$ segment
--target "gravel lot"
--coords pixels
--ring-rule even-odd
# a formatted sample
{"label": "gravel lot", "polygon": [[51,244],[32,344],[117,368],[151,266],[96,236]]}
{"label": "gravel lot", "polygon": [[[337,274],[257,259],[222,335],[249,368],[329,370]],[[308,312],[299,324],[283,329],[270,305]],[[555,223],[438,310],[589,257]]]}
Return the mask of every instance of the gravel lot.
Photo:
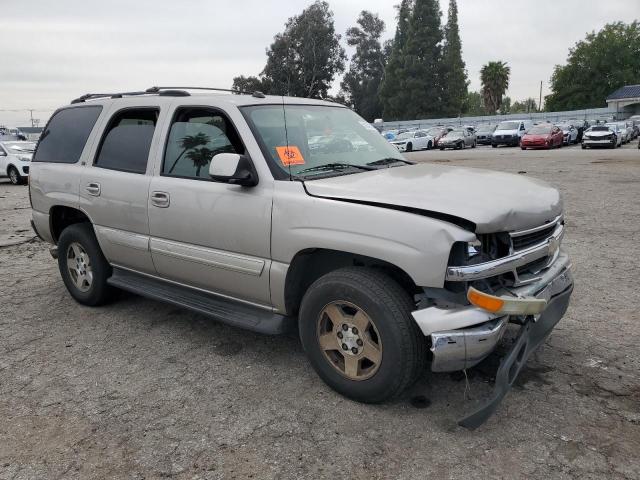
{"label": "gravel lot", "polygon": [[[312,371],[295,336],[266,337],[224,326],[183,310],[123,293],[113,305],[94,309],[77,305],[65,291],[47,245],[33,238],[29,225],[28,189],[0,182],[0,479],[111,478],[527,478],[640,479],[640,300],[637,277],[640,267],[640,153],[635,142],[623,149],[582,151],[578,146],[544,153],[510,148],[418,152],[407,155],[414,160],[496,169],[542,178],[561,189],[565,198],[568,233],[563,244],[573,257],[576,286],[569,312],[533,359],[497,412],[483,427],[470,433],[455,423],[488,388],[489,367],[483,366],[470,371],[469,400],[465,398],[465,380],[458,375],[425,373],[417,386],[391,405],[369,406],[348,401],[329,390]],[[412,401],[419,394],[428,401]]]}

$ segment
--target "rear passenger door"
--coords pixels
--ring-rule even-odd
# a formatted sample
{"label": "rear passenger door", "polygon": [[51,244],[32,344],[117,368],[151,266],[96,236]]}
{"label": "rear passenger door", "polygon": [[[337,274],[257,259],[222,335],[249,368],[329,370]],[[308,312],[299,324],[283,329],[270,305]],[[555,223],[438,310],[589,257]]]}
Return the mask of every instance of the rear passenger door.
{"label": "rear passenger door", "polygon": [[149,248],[148,194],[153,164],[148,160],[154,156],[160,115],[160,108],[156,106],[114,108],[103,133],[94,156],[92,165],[88,165],[84,170],[80,187],[80,204],[93,223],[98,240],[107,259],[114,265],[152,274],[155,272]]}
{"label": "rear passenger door", "polygon": [[270,304],[269,283],[272,192],[273,185],[262,178],[256,186],[250,188],[212,181],[209,175],[209,166],[214,155],[221,153],[247,154],[245,146],[229,116],[221,109],[197,106],[178,106],[172,116],[167,135],[159,175],[153,177],[149,197],[150,242],[153,261],[159,275],[168,280],[266,306]]}

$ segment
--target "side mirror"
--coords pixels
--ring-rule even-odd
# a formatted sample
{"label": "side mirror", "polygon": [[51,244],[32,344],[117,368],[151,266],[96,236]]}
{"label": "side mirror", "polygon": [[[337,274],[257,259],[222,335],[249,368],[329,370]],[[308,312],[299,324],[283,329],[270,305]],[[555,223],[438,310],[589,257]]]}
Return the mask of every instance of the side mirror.
{"label": "side mirror", "polygon": [[0,151],[0,157],[3,156],[7,156],[7,155],[4,151]]}
{"label": "side mirror", "polygon": [[252,187],[258,184],[258,176],[253,164],[248,156],[232,153],[221,153],[213,156],[209,168],[209,174],[213,181],[248,187]]}

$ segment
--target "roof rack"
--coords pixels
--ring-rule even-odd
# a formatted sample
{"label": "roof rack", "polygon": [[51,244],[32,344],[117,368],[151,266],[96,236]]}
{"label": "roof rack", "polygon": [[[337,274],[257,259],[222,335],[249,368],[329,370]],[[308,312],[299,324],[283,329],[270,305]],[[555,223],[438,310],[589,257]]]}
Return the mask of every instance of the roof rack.
{"label": "roof rack", "polygon": [[162,91],[185,90],[201,90],[216,91],[232,93],[237,94],[244,94],[251,95],[257,98],[265,98],[265,94],[260,91],[255,91],[251,93],[242,90],[234,89],[230,89],[211,87],[163,87],[155,86],[147,89],[146,92],[151,93],[157,93],[162,94]]}
{"label": "roof rack", "polygon": [[[207,87],[164,87],[154,86],[142,91],[106,93],[89,93],[81,96],[71,101],[71,104],[81,103],[89,100],[101,98],[122,98],[126,96],[139,96],[156,94],[162,96],[191,96],[186,90],[201,90],[218,91],[239,94],[248,94],[248,92],[239,90]],[[259,91],[254,91],[251,95],[257,98],[265,98],[265,94]]]}

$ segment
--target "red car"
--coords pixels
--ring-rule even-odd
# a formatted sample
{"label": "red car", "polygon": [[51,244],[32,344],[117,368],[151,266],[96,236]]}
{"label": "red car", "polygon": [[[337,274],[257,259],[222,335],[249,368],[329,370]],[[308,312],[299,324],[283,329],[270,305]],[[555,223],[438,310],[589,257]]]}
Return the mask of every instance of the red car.
{"label": "red car", "polygon": [[525,150],[528,148],[543,148],[541,149],[561,148],[563,144],[563,131],[555,125],[549,124],[540,124],[532,127],[521,139],[521,149]]}

